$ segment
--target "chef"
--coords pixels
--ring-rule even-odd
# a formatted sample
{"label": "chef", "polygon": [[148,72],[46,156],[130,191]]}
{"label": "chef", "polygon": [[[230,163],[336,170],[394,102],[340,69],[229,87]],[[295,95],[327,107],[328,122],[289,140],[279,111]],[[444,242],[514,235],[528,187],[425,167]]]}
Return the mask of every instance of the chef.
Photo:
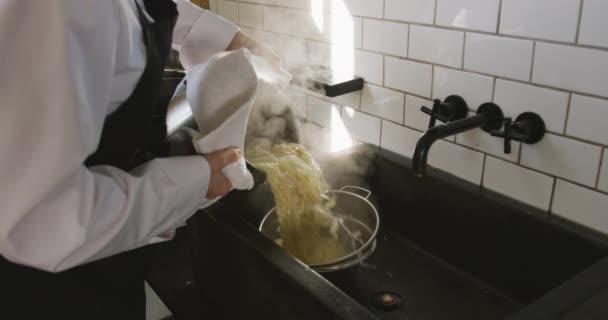
{"label": "chef", "polygon": [[186,68],[204,61],[217,52],[245,47],[278,63],[276,55],[239,31],[235,25],[184,0],[0,0],[0,291],[0,319],[145,319],[143,265],[140,247],[164,240],[163,234],[182,223],[207,201],[226,194],[232,187],[220,170],[240,157],[240,150],[231,148],[204,155],[177,157],[167,157],[165,117],[167,106],[157,104],[163,69],[171,48],[180,51],[180,59]]}

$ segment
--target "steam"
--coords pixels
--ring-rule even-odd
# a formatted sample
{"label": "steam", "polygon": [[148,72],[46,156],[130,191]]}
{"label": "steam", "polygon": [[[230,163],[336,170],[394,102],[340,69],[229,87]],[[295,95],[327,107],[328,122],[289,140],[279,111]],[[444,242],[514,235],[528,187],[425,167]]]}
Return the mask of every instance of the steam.
{"label": "steam", "polygon": [[[322,84],[341,80],[345,77],[352,78],[354,66],[354,21],[345,6],[335,6],[333,14],[328,14],[322,0],[313,0],[318,5],[313,5],[310,11],[299,15],[281,15],[279,11],[273,14],[269,32],[245,28],[241,29],[257,40],[266,44],[281,56],[283,64],[293,76],[292,84],[300,88],[309,90],[306,95],[315,95],[311,92],[323,94]],[[360,177],[365,175],[369,168],[369,163],[343,156],[338,166],[326,165],[330,159],[335,158],[336,141],[349,140],[348,143],[337,143],[350,146],[350,135],[345,127],[339,112],[331,116],[331,128],[325,128],[306,121],[299,121],[294,115],[293,108],[307,106],[296,106],[297,100],[291,97],[290,92],[291,88],[276,88],[269,77],[260,81],[257,99],[252,109],[247,132],[246,145],[253,144],[269,148],[273,144],[285,142],[297,142],[304,146],[324,169],[324,173],[329,181],[338,181],[343,174]],[[299,32],[297,37],[279,34],[287,30],[276,31],[274,26],[283,26]],[[360,179],[351,183],[365,184]],[[331,44],[325,42],[331,39]]]}
{"label": "steam", "polygon": [[268,81],[260,81],[255,103],[252,108],[246,135],[246,145],[253,143],[260,145],[268,146],[279,143],[291,142],[300,143],[299,126],[292,110],[293,106],[292,103],[283,89]]}

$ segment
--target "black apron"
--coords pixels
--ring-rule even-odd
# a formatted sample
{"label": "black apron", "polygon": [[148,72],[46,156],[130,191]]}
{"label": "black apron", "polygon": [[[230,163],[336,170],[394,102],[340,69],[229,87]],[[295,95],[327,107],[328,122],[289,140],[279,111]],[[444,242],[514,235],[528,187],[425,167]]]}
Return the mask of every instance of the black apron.
{"label": "black apron", "polygon": [[[19,319],[145,319],[145,301],[144,282],[145,268],[144,249],[137,249],[93,262],[58,273],[50,273],[11,263],[0,256],[0,319],[14,320]],[[114,112],[106,118],[98,148],[85,162],[86,166],[101,165],[111,165],[127,171],[155,157],[166,156],[167,148],[163,142],[166,137],[165,121],[167,106],[157,104],[164,68],[170,52],[173,31],[178,13],[175,3],[171,0],[145,0],[146,10],[154,20],[153,24],[148,21],[138,5],[139,17],[142,27],[147,56],[147,62],[141,77],[130,97]]]}

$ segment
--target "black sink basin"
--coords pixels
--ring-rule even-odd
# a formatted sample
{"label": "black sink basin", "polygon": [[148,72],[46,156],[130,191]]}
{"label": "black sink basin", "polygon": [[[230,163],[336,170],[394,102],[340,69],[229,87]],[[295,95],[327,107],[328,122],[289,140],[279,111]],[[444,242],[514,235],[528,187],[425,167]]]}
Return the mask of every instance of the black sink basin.
{"label": "black sink basin", "polygon": [[[265,213],[273,206],[268,184],[259,184],[253,191],[233,193],[204,214],[199,214],[188,224],[194,245],[194,271],[203,293],[226,319],[375,319],[506,319],[524,312],[544,297],[580,274],[607,255],[606,239],[583,228],[492,193],[480,191],[478,187],[433,170],[424,178],[416,178],[408,168],[405,159],[364,146],[331,158],[322,165],[331,184],[335,186],[357,185],[369,188],[372,192],[371,200],[378,209],[382,224],[375,253],[362,265],[343,271],[318,274],[287,254],[256,231]],[[378,295],[386,292],[395,293],[402,299],[395,309],[378,306]]]}
{"label": "black sink basin", "polygon": [[[437,172],[426,178],[416,178],[407,166],[407,161],[388,153],[373,159],[373,164],[365,181],[375,195],[372,200],[378,208],[382,219],[382,229],[376,252],[365,265],[346,272],[324,276],[375,313],[385,319],[422,319],[506,319],[600,260],[607,253],[605,241],[601,236],[583,236],[579,231],[589,233],[569,223],[495,194],[480,191],[478,187]],[[403,308],[389,313],[375,308],[377,293],[387,291],[401,294],[404,301]],[[340,173],[332,182],[339,185],[353,183],[348,174]],[[341,166],[339,160],[329,166],[328,171],[334,171]]]}

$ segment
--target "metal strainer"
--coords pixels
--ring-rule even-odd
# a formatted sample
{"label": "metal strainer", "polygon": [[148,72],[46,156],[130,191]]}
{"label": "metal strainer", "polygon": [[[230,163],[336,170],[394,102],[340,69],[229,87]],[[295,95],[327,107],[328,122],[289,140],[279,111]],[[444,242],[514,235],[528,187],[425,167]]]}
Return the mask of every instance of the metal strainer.
{"label": "metal strainer", "polygon": [[[338,231],[338,239],[343,246],[347,249],[347,253],[343,256],[335,260],[322,264],[309,264],[309,267],[318,272],[327,272],[345,269],[360,263],[370,256],[375,249],[376,243],[376,238],[380,224],[378,212],[368,199],[371,194],[370,190],[354,186],[345,186],[338,190],[332,190],[328,192],[328,195],[335,198],[336,204],[332,211],[342,219]],[[272,208],[265,216],[260,225],[259,229],[265,236],[273,241],[280,238],[279,229],[279,225],[275,209],[277,208]],[[363,193],[362,196],[353,192]],[[352,190],[352,192],[346,190]]]}

